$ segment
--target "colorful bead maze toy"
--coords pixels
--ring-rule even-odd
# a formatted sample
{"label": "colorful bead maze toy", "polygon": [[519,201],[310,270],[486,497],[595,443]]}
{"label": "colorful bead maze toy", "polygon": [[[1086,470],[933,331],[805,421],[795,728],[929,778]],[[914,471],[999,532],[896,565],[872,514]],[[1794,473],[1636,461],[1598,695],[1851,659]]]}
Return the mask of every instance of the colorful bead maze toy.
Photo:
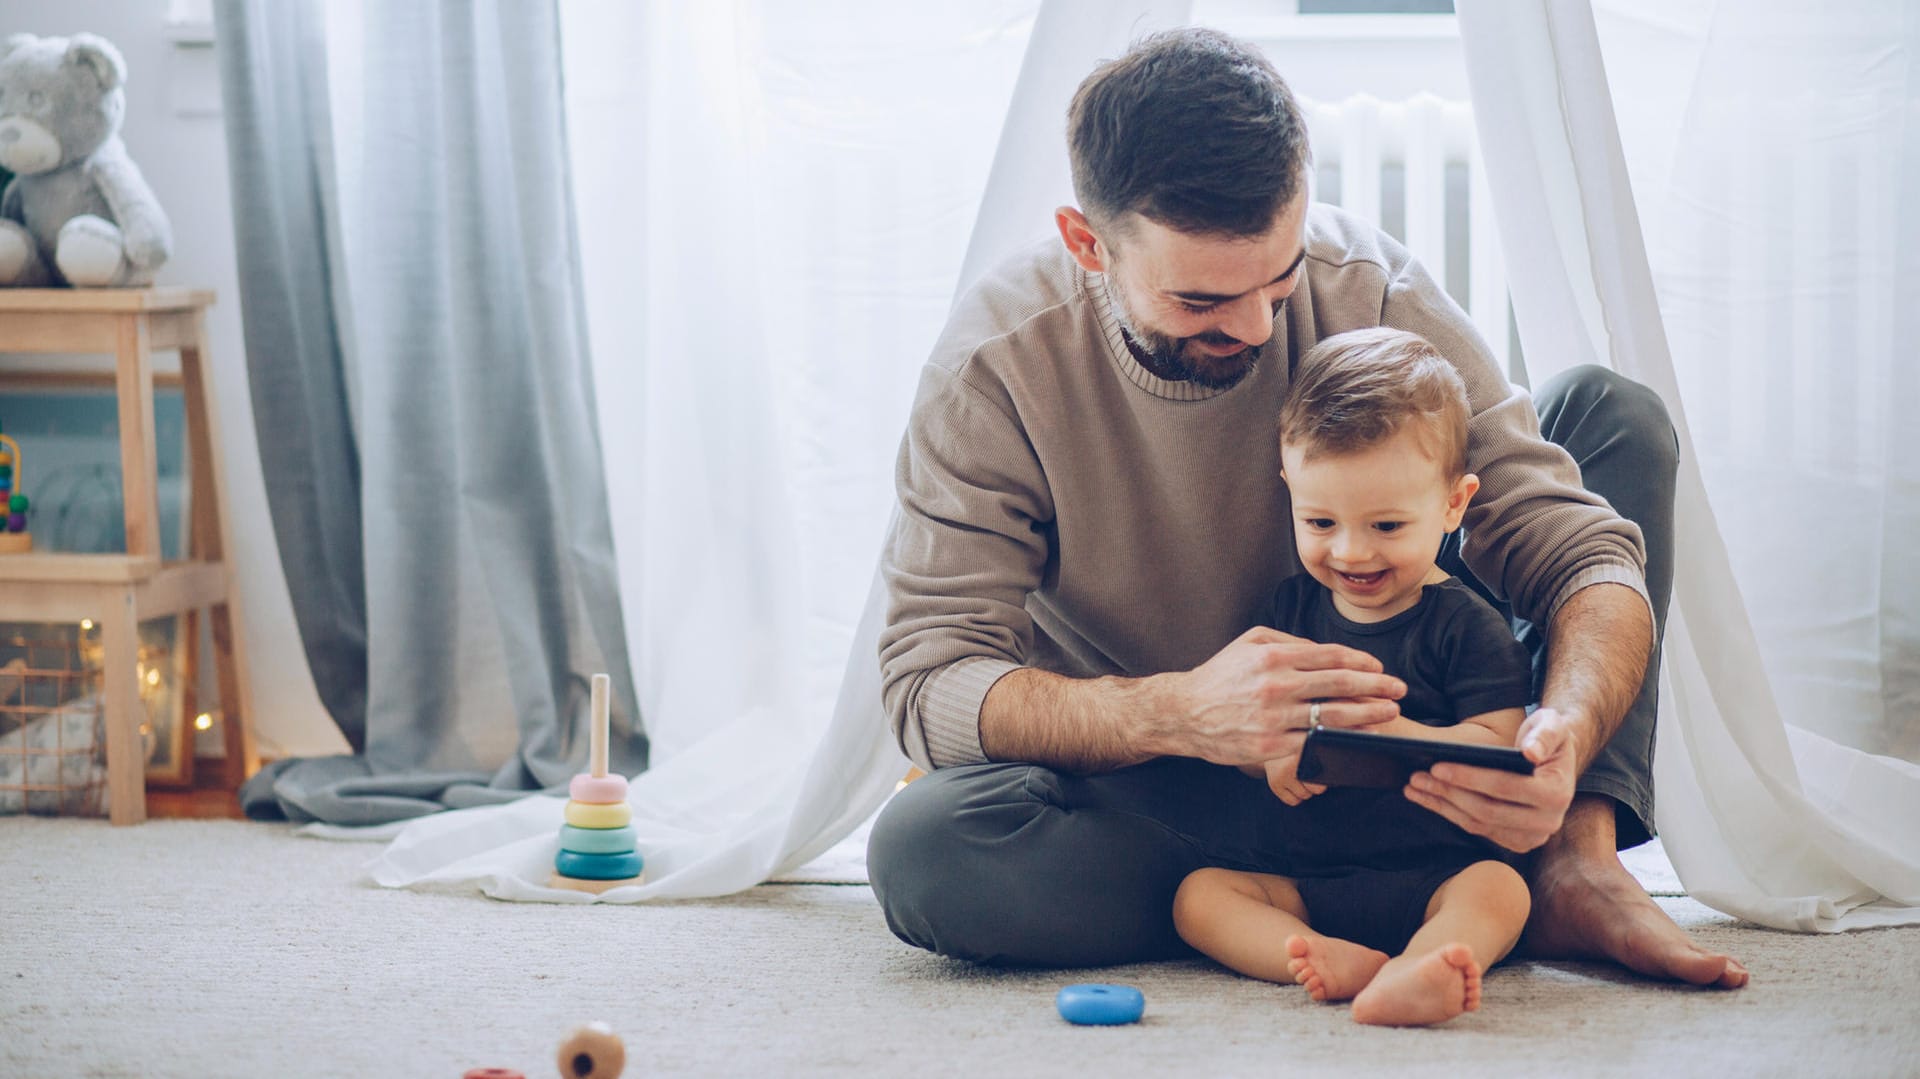
{"label": "colorful bead maze toy", "polygon": [[0,554],[29,552],[32,548],[32,534],[27,530],[26,519],[31,502],[23,490],[22,453],[18,443],[9,436],[0,433]]}
{"label": "colorful bead maze toy", "polygon": [[570,795],[550,886],[600,894],[611,888],[640,883],[644,863],[636,848],[636,839],[627,798],[628,784],[624,776],[608,775],[609,706],[610,678],[603,673],[592,677],[590,703],[590,772],[575,775],[568,786]]}

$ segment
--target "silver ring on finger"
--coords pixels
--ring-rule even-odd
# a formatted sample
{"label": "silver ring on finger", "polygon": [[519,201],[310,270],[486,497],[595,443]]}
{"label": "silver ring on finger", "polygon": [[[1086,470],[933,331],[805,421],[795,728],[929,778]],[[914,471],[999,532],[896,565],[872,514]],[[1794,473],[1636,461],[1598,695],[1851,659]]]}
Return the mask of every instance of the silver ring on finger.
{"label": "silver ring on finger", "polygon": [[1310,728],[1315,729],[1319,729],[1322,725],[1321,718],[1322,700],[1315,699],[1310,702],[1309,713],[1309,718]]}

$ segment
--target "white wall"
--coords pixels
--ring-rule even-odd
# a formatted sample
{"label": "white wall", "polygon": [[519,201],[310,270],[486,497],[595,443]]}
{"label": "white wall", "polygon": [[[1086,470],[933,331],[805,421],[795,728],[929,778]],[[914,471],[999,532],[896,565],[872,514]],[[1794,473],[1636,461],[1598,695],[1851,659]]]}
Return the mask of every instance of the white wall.
{"label": "white wall", "polygon": [[[256,445],[245,366],[223,120],[220,114],[217,64],[206,27],[169,27],[167,0],[0,0],[0,34],[25,32],[51,36],[90,31],[111,40],[123,54],[129,70],[124,137],[133,156],[169,214],[175,237],[173,258],[162,271],[158,283],[213,288],[219,299],[209,312],[209,364],[215,388],[243,617],[250,654],[253,704],[261,750],[268,757],[345,751],[345,743],[318,700],[297,634],[269,520]],[[47,361],[0,356],[0,367],[41,366]],[[176,362],[170,355],[158,358],[163,369]]]}

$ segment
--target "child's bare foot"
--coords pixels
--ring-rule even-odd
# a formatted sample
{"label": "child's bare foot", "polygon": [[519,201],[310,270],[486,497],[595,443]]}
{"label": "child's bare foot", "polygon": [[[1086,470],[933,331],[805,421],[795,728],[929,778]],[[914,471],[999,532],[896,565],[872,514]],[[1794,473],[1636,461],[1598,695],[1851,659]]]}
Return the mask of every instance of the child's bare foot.
{"label": "child's bare foot", "polygon": [[1353,1001],[1352,1018],[1363,1024],[1404,1026],[1436,1024],[1480,1007],[1482,971],[1466,944],[1454,943],[1416,959],[1407,956],[1382,970]]}
{"label": "child's bare foot", "polygon": [[1296,982],[1305,987],[1315,1001],[1334,1002],[1351,999],[1365,987],[1391,958],[1384,953],[1350,941],[1329,937],[1293,935],[1286,939],[1286,947],[1290,958],[1286,967]]}

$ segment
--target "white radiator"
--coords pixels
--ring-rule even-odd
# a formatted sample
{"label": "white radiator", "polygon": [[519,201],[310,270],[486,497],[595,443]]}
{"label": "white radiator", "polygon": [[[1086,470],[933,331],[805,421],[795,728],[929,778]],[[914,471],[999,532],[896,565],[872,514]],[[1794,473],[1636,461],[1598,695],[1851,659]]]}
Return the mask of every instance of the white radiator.
{"label": "white radiator", "polygon": [[1400,240],[1469,313],[1502,370],[1521,382],[1511,344],[1508,294],[1488,190],[1484,179],[1470,104],[1423,93],[1397,102],[1359,94],[1336,103],[1302,99],[1317,171],[1317,197],[1375,223]]}

